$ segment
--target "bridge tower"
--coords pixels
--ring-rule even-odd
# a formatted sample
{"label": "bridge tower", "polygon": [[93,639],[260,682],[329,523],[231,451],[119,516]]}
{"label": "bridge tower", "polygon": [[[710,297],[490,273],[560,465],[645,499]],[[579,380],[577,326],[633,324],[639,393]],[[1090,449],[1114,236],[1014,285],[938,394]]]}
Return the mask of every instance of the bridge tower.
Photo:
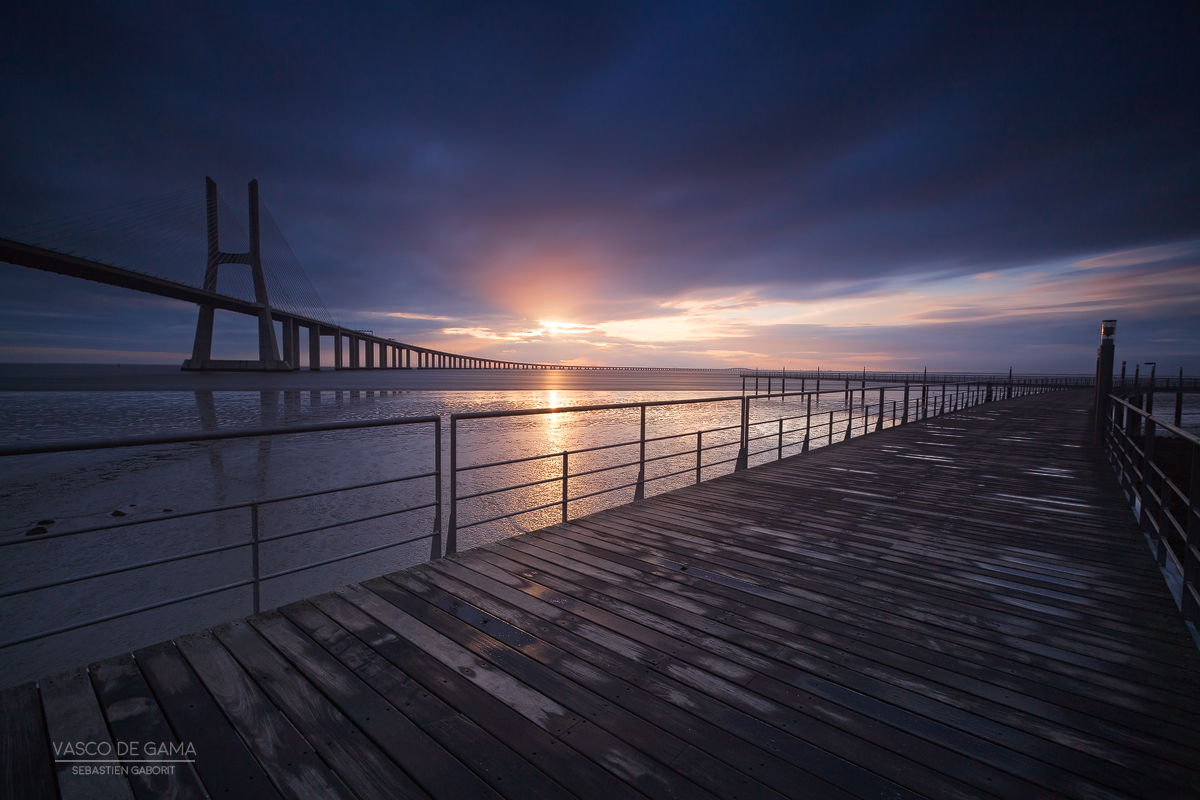
{"label": "bridge tower", "polygon": [[190,371],[219,370],[246,370],[291,371],[292,365],[280,358],[261,260],[260,239],[258,182],[253,179],[249,184],[249,251],[245,253],[223,253],[219,249],[217,186],[210,176],[206,178],[207,245],[208,254],[203,289],[216,293],[219,264],[231,263],[248,265],[251,270],[256,302],[259,306],[258,319],[259,357],[257,361],[212,360],[211,353],[215,309],[211,306],[200,305],[192,358],[184,361],[182,369]]}

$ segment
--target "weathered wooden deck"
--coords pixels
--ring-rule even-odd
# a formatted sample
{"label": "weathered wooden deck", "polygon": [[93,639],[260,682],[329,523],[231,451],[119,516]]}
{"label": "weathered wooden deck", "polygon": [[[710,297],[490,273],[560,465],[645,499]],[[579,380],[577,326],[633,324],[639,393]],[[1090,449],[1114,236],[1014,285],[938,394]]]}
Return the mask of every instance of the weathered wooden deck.
{"label": "weathered wooden deck", "polygon": [[[1082,797],[1200,797],[1200,658],[1113,478],[1088,441],[1087,393],[1064,392],[1004,402],[870,436],[414,568],[3,693],[4,797],[196,797],[681,798]],[[190,742],[195,764],[178,763],[174,776],[73,775],[71,762],[54,763],[50,742]]]}

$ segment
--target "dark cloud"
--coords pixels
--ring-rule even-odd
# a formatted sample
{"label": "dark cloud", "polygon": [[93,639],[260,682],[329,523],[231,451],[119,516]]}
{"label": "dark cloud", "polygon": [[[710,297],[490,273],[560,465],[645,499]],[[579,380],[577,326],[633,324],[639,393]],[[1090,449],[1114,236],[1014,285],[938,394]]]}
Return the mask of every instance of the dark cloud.
{"label": "dark cloud", "polygon": [[[559,312],[585,322],[637,318],[686,293],[757,291],[792,298],[860,291],[903,274],[962,274],[1198,238],[1200,85],[1194,49],[1200,15],[1195,4],[802,4],[797,3],[376,4],[31,4],[9,11],[0,34],[0,98],[7,115],[0,132],[0,228],[201,184],[210,173],[232,199],[253,176],[327,304],[344,318],[390,310],[511,323]],[[4,313],[37,304],[41,284],[18,280]],[[392,323],[398,335],[434,336],[440,323],[403,318]]]}

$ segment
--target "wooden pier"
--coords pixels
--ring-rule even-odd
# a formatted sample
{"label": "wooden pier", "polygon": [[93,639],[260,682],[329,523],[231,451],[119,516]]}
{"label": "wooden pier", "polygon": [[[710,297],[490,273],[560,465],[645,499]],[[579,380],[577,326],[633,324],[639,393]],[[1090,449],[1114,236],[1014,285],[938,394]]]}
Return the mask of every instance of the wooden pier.
{"label": "wooden pier", "polygon": [[[1090,391],[1066,391],[989,404],[822,449],[413,568],[3,692],[0,797],[609,798],[1194,798],[1200,796],[1200,656],[1137,525],[1091,439]],[[141,743],[114,774],[94,774],[97,747]],[[63,755],[67,742],[92,744],[88,753]],[[175,766],[174,774],[137,774],[145,767]]]}

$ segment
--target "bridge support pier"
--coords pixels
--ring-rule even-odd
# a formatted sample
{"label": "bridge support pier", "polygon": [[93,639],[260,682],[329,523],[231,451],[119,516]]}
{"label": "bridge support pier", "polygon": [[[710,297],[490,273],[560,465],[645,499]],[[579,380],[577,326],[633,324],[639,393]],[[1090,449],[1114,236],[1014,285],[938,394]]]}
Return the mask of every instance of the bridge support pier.
{"label": "bridge support pier", "polygon": [[320,327],[317,325],[308,326],[309,354],[309,371],[320,371],[321,352],[320,341]]}
{"label": "bridge support pier", "polygon": [[289,324],[292,345],[293,359],[291,362],[292,370],[297,371],[301,369],[300,363],[301,359],[300,330],[300,326],[298,320],[292,319]]}
{"label": "bridge support pier", "polygon": [[210,306],[200,306],[192,357],[189,362],[185,362],[184,369],[188,369],[188,363],[199,365],[211,360],[211,354],[215,309]]}
{"label": "bridge support pier", "polygon": [[287,362],[293,371],[299,369],[299,327],[295,320],[290,318],[283,318],[282,323],[282,340],[283,360]]}

